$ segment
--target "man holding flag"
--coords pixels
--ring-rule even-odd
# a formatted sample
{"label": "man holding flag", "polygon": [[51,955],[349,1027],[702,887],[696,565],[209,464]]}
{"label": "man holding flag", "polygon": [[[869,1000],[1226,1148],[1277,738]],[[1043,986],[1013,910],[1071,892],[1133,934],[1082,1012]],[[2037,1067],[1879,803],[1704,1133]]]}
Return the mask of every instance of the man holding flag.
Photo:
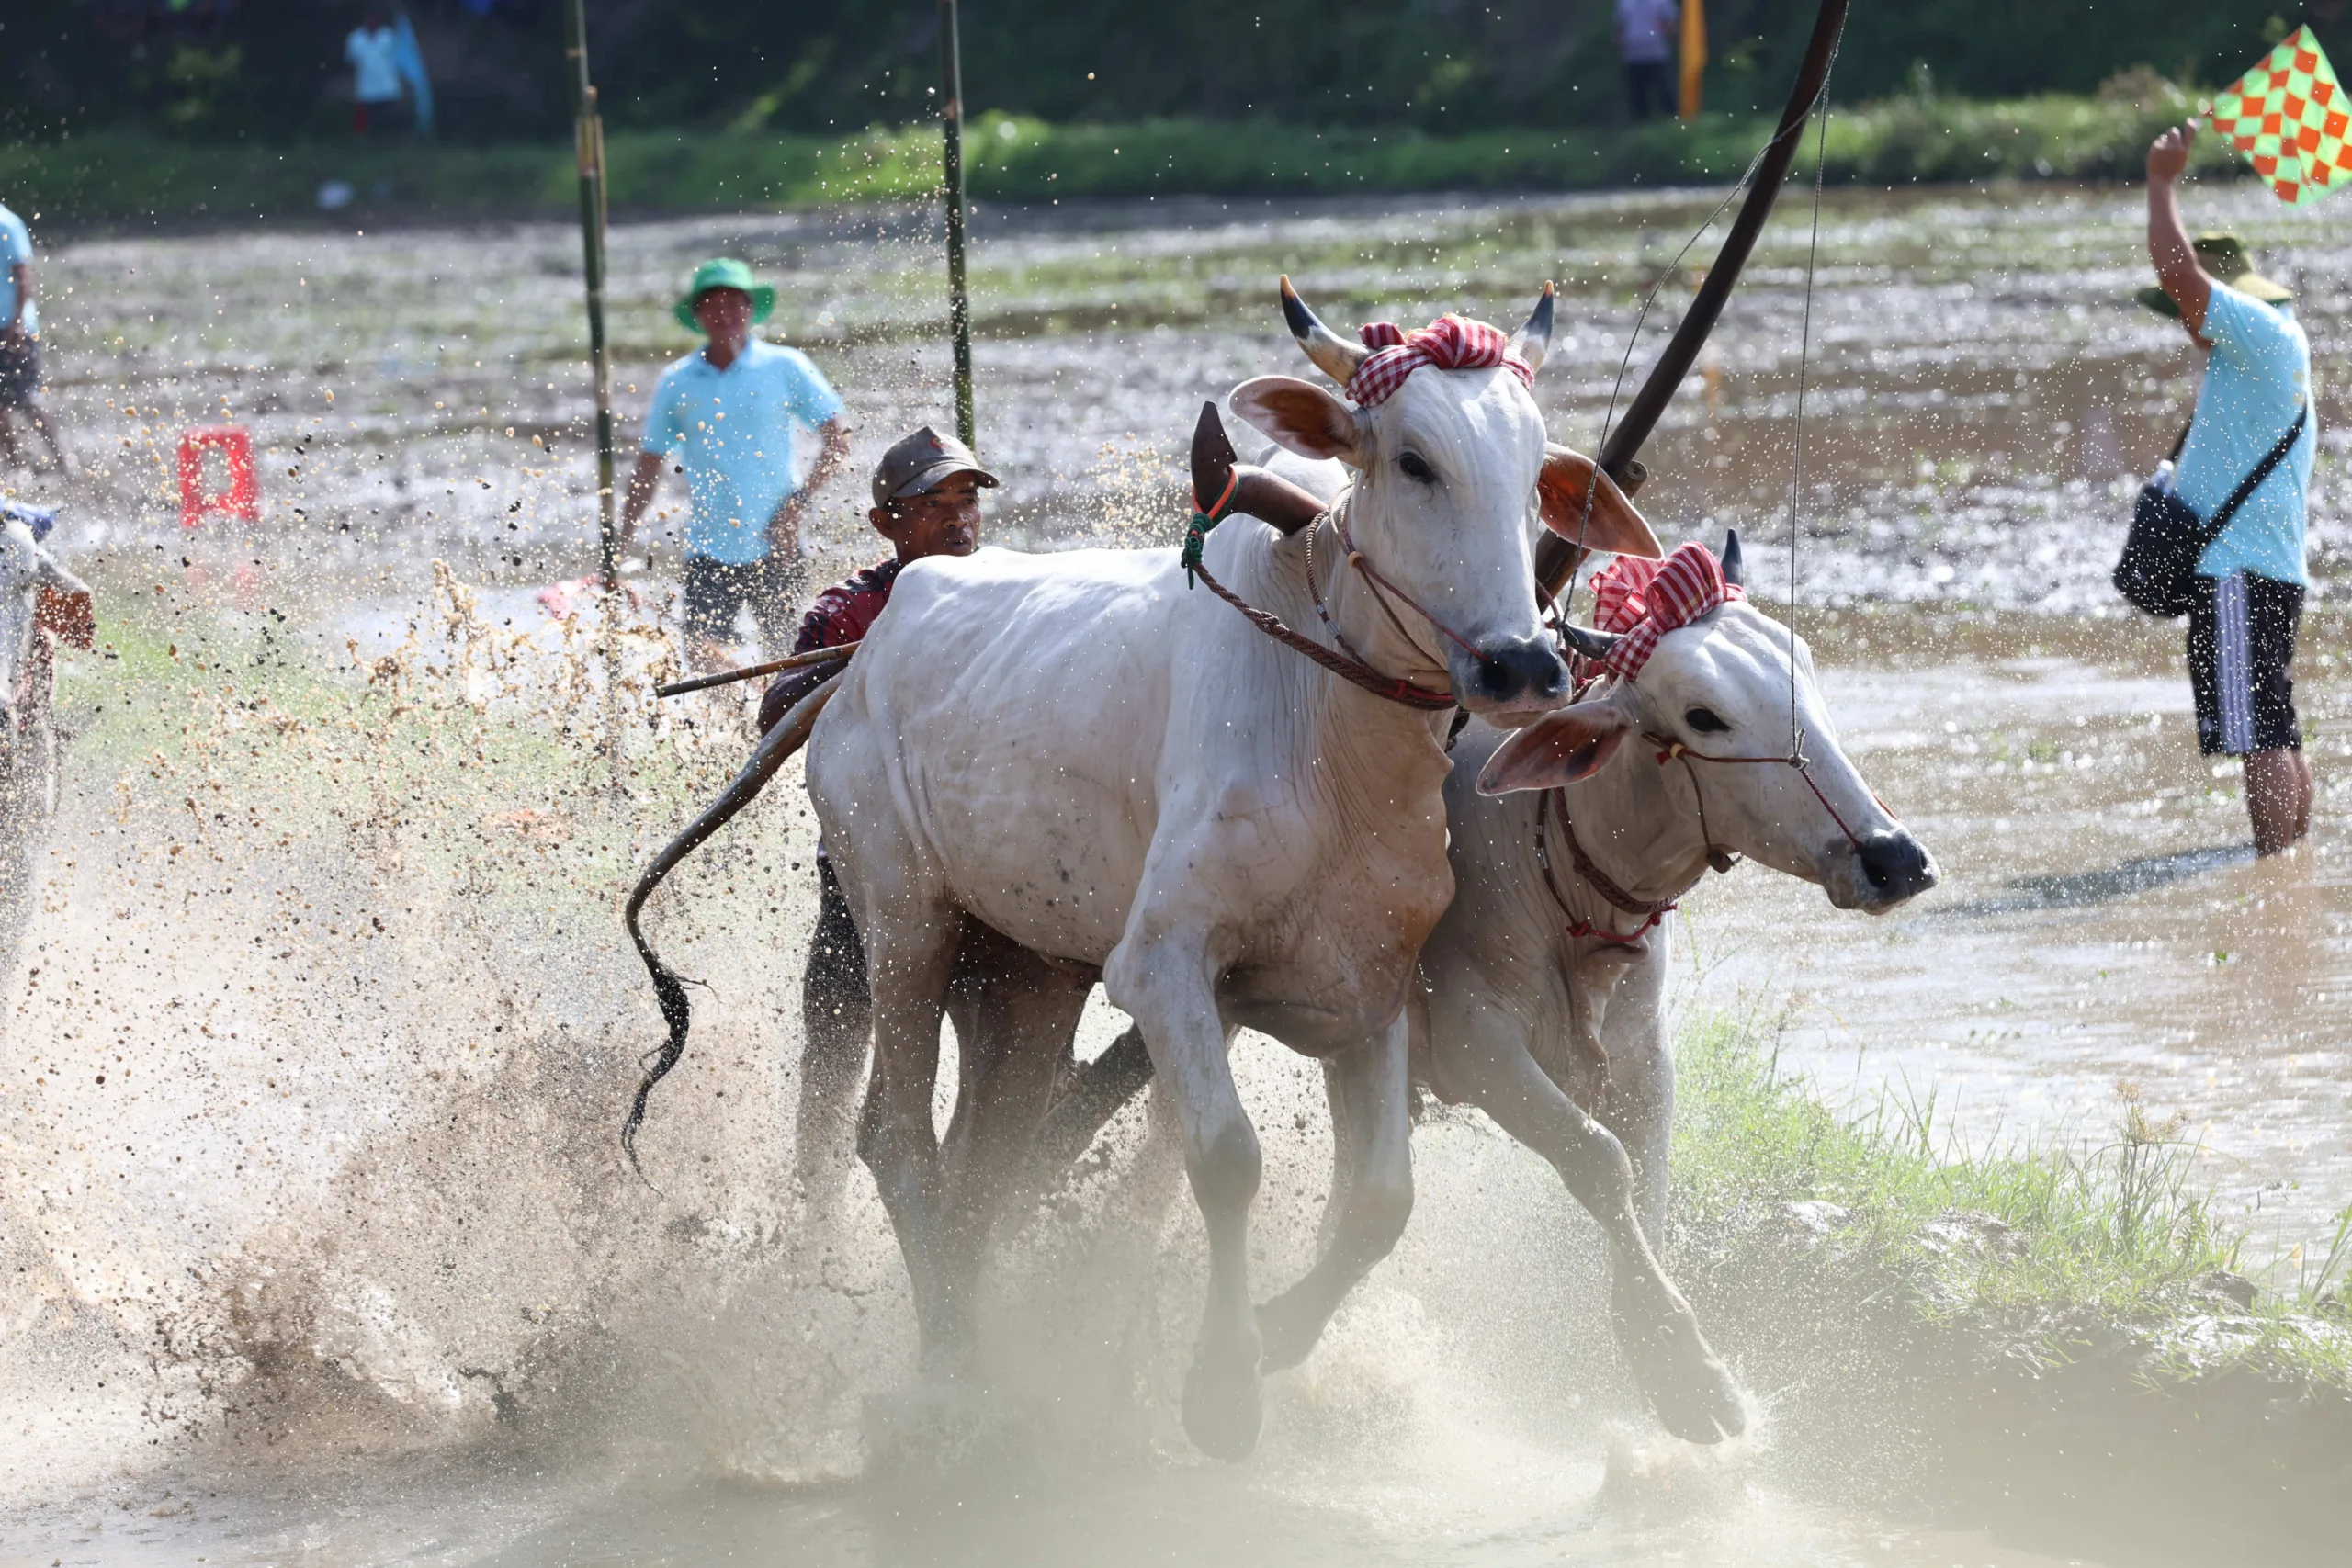
{"label": "man holding flag", "polygon": [[2245,796],[2258,854],[2289,849],[2307,833],[2313,785],[2292,697],[2291,667],[2308,576],[2305,561],[2306,499],[2316,446],[2309,344],[2292,311],[2292,293],[2256,271],[2235,235],[2206,234],[2192,243],[2181,219],[2175,186],[2187,166],[2197,130],[2193,122],[2159,135],[2147,154],[2147,243],[2159,284],[2138,296],[2151,310],[2179,321],[2208,362],[2192,419],[2178,452],[2175,491],[2197,517],[2209,518],[2267,459],[2272,465],[2199,558],[2187,649],[2202,754],[2244,757]]}

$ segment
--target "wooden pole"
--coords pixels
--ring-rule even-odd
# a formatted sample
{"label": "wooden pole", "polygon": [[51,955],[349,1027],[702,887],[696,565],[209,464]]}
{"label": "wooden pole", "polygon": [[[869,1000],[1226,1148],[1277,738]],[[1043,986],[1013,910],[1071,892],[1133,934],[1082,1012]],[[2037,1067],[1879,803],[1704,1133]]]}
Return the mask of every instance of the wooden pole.
{"label": "wooden pole", "polygon": [[[1642,474],[1637,454],[1699,354],[1761,231],[1794,158],[1803,130],[1826,82],[1847,14],[1849,0],[1821,0],[1815,27],[1779,125],[1757,169],[1755,180],[1715,259],[1672,337],[1623,415],[1611,429],[1597,461],[1628,496],[1638,491]],[[1548,532],[1536,547],[1536,575],[1545,603],[1555,600],[1567,581],[1579,556],[1574,543]]]}
{"label": "wooden pole", "polygon": [[596,428],[601,574],[609,592],[617,583],[615,475],[615,437],[612,404],[612,377],[605,319],[606,202],[605,152],[597,92],[590,78],[585,33],[584,0],[568,0],[566,10],[566,44],[575,112],[575,148],[578,171],[584,276]]}
{"label": "wooden pole", "polygon": [[1704,0],[1683,0],[1679,46],[1679,118],[1687,123],[1696,120],[1702,113],[1703,76],[1708,59]]}
{"label": "wooden pole", "polygon": [[943,103],[944,174],[957,437],[968,447],[976,443],[969,310],[966,263],[966,206],[961,133],[963,118],[957,0],[937,0]]}
{"label": "wooden pole", "polygon": [[578,171],[586,310],[590,342],[596,444],[600,581],[605,592],[600,612],[605,673],[605,746],[614,796],[622,796],[619,620],[624,603],[618,579],[615,474],[616,467],[611,367],[605,316],[607,209],[605,151],[597,93],[590,78],[583,0],[566,0],[566,47],[575,114],[575,152]]}

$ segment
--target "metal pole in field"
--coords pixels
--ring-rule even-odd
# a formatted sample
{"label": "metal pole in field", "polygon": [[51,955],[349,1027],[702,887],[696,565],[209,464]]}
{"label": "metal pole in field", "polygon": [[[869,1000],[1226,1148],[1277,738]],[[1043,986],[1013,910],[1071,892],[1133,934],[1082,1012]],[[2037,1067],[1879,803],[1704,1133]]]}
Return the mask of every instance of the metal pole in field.
{"label": "metal pole in field", "polygon": [[961,134],[963,115],[957,0],[937,0],[943,103],[944,197],[957,434],[967,447],[976,442],[970,337],[970,317],[966,268],[966,209]]}
{"label": "metal pole in field", "polygon": [[606,198],[604,143],[596,88],[591,84],[585,34],[584,0],[568,0],[566,10],[566,56],[571,66],[585,285],[596,426],[601,576],[609,592],[617,582],[615,477],[615,450],[611,370],[605,320]]}

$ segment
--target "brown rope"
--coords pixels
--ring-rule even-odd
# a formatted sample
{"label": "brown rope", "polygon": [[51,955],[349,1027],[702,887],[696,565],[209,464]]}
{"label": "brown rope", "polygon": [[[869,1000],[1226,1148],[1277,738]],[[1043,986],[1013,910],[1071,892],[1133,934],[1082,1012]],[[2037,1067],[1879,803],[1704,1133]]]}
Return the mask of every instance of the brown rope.
{"label": "brown rope", "polygon": [[1628,915],[1644,918],[1651,923],[1677,907],[1679,897],[1686,895],[1696,881],[1662,899],[1644,901],[1625,891],[1594,863],[1579,841],[1567,812],[1564,791],[1555,789],[1546,792],[1538,810],[1536,848],[1539,862],[1555,899],[1574,919],[1577,918],[1562,896],[1553,875],[1546,840],[1545,818],[1556,809],[1576,873],[1612,907]]}
{"label": "brown rope", "polygon": [[1427,713],[1450,709],[1457,705],[1452,694],[1432,693],[1400,677],[1386,677],[1360,660],[1326,647],[1293,630],[1273,615],[1251,605],[1221,584],[1203,564],[1193,569],[1201,582],[1240,613],[1267,636],[1307,658],[1328,671],[1385,700]]}

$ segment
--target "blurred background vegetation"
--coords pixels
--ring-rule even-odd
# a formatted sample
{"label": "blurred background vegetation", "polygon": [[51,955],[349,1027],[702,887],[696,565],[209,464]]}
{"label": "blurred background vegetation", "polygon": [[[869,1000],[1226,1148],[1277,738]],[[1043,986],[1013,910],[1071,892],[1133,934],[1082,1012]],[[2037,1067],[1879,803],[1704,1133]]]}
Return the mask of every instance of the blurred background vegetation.
{"label": "blurred background vegetation", "polygon": [[[1173,6],[1119,0],[968,0],[962,14],[968,107],[1063,125],[1227,118],[1332,129],[1411,128],[1426,135],[1607,125],[1623,116],[1609,0],[1384,0],[1337,6],[1306,0],[1197,0]],[[291,143],[345,134],[350,90],[341,43],[363,11],[358,0],[10,0],[0,7],[0,136],[20,142],[112,129],[194,142]],[[922,120],[934,102],[936,22],[931,0],[587,0],[594,70],[614,130],[833,136]],[[2288,6],[2263,0],[1859,0],[1833,83],[1838,100],[2086,95],[2133,66],[2188,86],[2226,81],[2297,23],[2310,22],[2331,49],[2352,40],[2351,0]],[[442,141],[475,144],[555,141],[568,131],[558,0],[408,0],[436,87]],[[1708,108],[1736,114],[1777,106],[1814,16],[1815,0],[1709,0]]]}

